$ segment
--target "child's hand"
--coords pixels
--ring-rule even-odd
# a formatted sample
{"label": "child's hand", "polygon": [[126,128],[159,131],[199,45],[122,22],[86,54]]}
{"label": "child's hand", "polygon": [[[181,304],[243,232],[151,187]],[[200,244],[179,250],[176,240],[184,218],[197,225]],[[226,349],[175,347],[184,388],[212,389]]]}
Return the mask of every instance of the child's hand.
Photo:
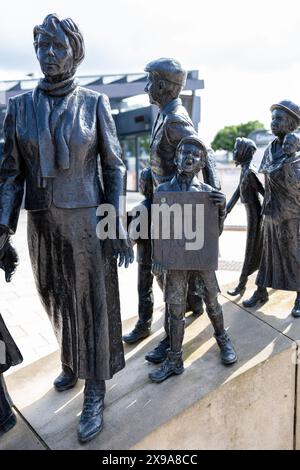
{"label": "child's hand", "polygon": [[220,206],[221,209],[225,210],[226,208],[226,198],[224,194],[218,191],[211,191],[213,192],[209,193],[209,199],[215,204],[219,206]]}
{"label": "child's hand", "polygon": [[152,265],[152,273],[156,276],[158,276],[163,275],[165,270],[164,270],[162,265],[161,264],[157,262],[153,262]]}

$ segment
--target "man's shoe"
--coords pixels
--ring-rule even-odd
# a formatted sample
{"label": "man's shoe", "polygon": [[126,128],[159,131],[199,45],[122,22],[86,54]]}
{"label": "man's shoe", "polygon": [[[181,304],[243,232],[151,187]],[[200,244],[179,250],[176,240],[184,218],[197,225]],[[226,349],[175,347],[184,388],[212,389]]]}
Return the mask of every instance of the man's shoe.
{"label": "man's shoe", "polygon": [[138,321],[135,326],[133,330],[130,333],[123,335],[123,341],[128,344],[133,344],[149,336],[151,331],[151,324],[147,323],[143,323],[139,321]]}
{"label": "man's shoe", "polygon": [[62,367],[62,371],[59,376],[55,379],[53,384],[54,384],[55,389],[60,392],[73,388],[76,384],[78,380],[77,376],[68,366],[64,365]]}
{"label": "man's shoe", "polygon": [[295,318],[299,318],[300,316],[300,298],[298,295],[297,298],[295,302],[294,306],[291,313]]}
{"label": "man's shoe", "polygon": [[266,303],[269,299],[268,293],[266,289],[262,289],[264,290],[256,290],[250,298],[250,299],[243,301],[243,306],[247,307],[248,308],[254,307],[258,304],[262,304]]}
{"label": "man's shoe", "polygon": [[6,419],[1,420],[0,425],[0,436],[7,432],[15,426],[17,421],[16,418],[15,414],[11,411],[10,415],[6,417],[4,418]]}
{"label": "man's shoe", "polygon": [[169,341],[169,337],[167,337],[160,341],[160,342],[156,348],[145,355],[145,359],[149,362],[156,364],[158,364],[164,361],[167,357],[167,352],[170,346]]}
{"label": "man's shoe", "polygon": [[98,383],[93,380],[87,380],[84,391],[84,400],[83,409],[81,414],[79,423],[77,431],[78,433],[78,438],[81,443],[85,443],[91,440],[102,431],[103,427],[103,420],[104,398],[105,390],[103,390],[102,386],[99,387]]}
{"label": "man's shoe", "polygon": [[156,370],[150,373],[149,372],[149,377],[154,383],[159,383],[165,380],[169,377],[173,375],[179,375],[183,373],[184,369],[182,357],[182,353],[174,353],[169,350],[166,359],[160,367]]}
{"label": "man's shoe", "polygon": [[203,314],[204,312],[203,300],[199,299],[201,300],[197,301],[193,308],[190,306],[188,302],[187,301],[186,308],[186,313],[192,311],[192,315],[195,317],[197,317]]}
{"label": "man's shoe", "polygon": [[226,331],[221,335],[217,336],[215,334],[215,338],[220,349],[221,358],[222,362],[226,365],[234,364],[237,360],[237,355],[235,351],[229,336]]}
{"label": "man's shoe", "polygon": [[232,296],[242,295],[245,291],[246,287],[246,283],[244,282],[239,282],[239,283],[234,289],[230,290],[227,291],[228,294]]}
{"label": "man's shoe", "polygon": [[197,317],[202,315],[204,312],[204,308],[202,304],[200,308],[200,306],[194,309],[192,312],[193,317]]}

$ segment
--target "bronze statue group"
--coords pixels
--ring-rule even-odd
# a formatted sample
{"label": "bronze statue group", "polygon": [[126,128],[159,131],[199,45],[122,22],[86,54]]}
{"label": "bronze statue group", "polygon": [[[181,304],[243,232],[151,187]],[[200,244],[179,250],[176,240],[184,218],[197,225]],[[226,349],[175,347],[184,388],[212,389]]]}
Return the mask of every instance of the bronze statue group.
{"label": "bronze statue group", "polygon": [[[83,443],[92,440],[103,428],[103,412],[106,381],[125,366],[122,338],[117,265],[127,267],[133,260],[133,243],[137,242],[139,308],[137,322],[133,330],[122,337],[126,343],[133,344],[150,335],[153,310],[153,274],[164,292],[165,308],[165,338],[145,356],[147,361],[160,365],[149,374],[150,379],[157,383],[184,371],[182,352],[186,311],[192,311],[195,316],[203,314],[203,300],[214,331],[222,362],[229,366],[237,361],[237,354],[224,325],[222,309],[218,301],[219,287],[214,269],[167,269],[152,257],[150,233],[148,239],[133,240],[123,225],[119,197],[126,194],[126,171],[107,97],[79,86],[75,76],[76,70],[84,57],[84,41],[78,26],[70,19],[61,20],[54,14],[47,16],[42,24],[34,28],[34,48],[44,76],[34,90],[10,99],[4,126],[5,143],[0,172],[0,264],[9,282],[17,264],[17,256],[9,241],[16,230],[26,182],[25,207],[28,212],[28,245],[36,286],[59,343],[61,354],[61,372],[54,381],[54,388],[60,392],[74,387],[79,379],[85,380],[83,409],[78,423],[78,439]],[[142,202],[150,220],[153,195],[164,192],[182,193],[205,192],[216,209],[218,228],[221,235],[225,218],[239,199],[246,206],[248,227],[245,259],[239,283],[229,294],[236,295],[244,293],[249,276],[257,270],[257,289],[245,305],[251,307],[268,300],[267,287],[295,292],[297,297],[291,314],[300,317],[300,152],[299,137],[294,132],[300,124],[300,107],[289,100],[281,101],[271,107],[273,140],[266,150],[260,168],[265,177],[265,187],[261,183],[251,162],[256,149],[252,140],[238,138],[233,150],[234,162],[242,167],[239,185],[228,204],[221,192],[212,151],[200,140],[179,96],[185,85],[186,73],[175,59],[158,59],[147,64],[148,81],[145,90],[151,103],[159,108],[150,143],[150,166],[141,173],[140,188],[145,198]],[[2,373],[21,361],[22,357],[0,317],[0,378],[0,432],[7,432],[16,422]],[[103,203],[109,203],[115,207],[117,232],[115,238],[100,240],[96,235],[97,207]]]}

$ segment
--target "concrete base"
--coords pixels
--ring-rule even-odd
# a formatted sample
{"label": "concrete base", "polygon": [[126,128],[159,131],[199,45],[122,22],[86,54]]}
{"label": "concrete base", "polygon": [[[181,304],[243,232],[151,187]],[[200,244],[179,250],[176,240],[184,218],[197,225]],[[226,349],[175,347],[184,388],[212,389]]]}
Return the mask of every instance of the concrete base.
{"label": "concrete base", "polygon": [[[135,346],[125,346],[127,367],[107,383],[107,389],[104,430],[97,438],[83,446],[77,442],[76,429],[82,405],[82,381],[74,389],[63,393],[55,392],[51,383],[59,371],[59,357],[55,353],[7,377],[9,390],[16,406],[44,442],[52,449],[265,449],[292,449],[294,445],[295,368],[291,358],[293,341],[276,329],[220,295],[224,310],[225,322],[238,354],[239,362],[231,367],[221,365],[218,348],[213,337],[212,328],[206,314],[196,319],[188,317],[184,345],[185,372],[181,376],[173,377],[158,385],[149,381],[148,374],[155,367],[144,360],[145,353],[154,347],[163,336],[161,312],[156,312],[152,336]],[[124,331],[130,329],[136,320],[132,319],[124,324]]]}
{"label": "concrete base", "polygon": [[241,296],[233,297],[228,295],[227,291],[237,285],[238,281],[229,283],[222,288],[222,292],[225,297],[245,309],[251,314],[262,320],[292,339],[296,341],[300,340],[300,319],[292,317],[291,313],[296,297],[296,293],[294,292],[268,289],[269,297],[269,301],[263,305],[259,305],[253,308],[246,308],[242,306],[242,301],[250,298],[257,287],[255,284],[256,273],[249,277],[246,290],[242,297]]}
{"label": "concrete base", "polygon": [[0,450],[45,450],[46,447],[43,444],[40,439],[39,439],[21,416],[17,414],[17,423],[14,428],[7,433],[1,436],[0,441]]}

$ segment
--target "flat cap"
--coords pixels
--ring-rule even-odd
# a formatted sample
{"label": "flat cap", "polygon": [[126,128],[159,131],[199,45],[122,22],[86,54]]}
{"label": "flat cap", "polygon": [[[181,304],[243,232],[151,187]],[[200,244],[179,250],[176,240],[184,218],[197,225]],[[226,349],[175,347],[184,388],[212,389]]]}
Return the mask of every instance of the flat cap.
{"label": "flat cap", "polygon": [[183,69],[181,65],[177,60],[170,58],[161,58],[148,63],[145,68],[145,71],[149,73],[154,72],[158,73],[161,77],[161,78],[178,85],[184,86],[186,82],[186,78],[187,74],[185,70]]}
{"label": "flat cap", "polygon": [[272,111],[276,109],[280,109],[285,111],[290,115],[294,117],[298,122],[300,125],[300,107],[296,104],[289,100],[284,100],[272,105],[270,109]]}

